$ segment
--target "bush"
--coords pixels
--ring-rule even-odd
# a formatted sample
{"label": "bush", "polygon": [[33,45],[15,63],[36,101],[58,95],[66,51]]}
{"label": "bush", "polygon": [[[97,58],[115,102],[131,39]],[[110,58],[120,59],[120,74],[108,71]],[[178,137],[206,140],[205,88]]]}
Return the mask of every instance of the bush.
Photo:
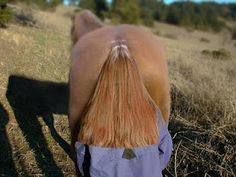
{"label": "bush", "polygon": [[57,6],[61,3],[61,0],[51,0],[49,3],[49,7],[53,8]]}
{"label": "bush", "polygon": [[6,6],[8,5],[6,5],[7,1],[5,0],[0,0],[0,27],[7,27],[7,23],[11,20],[13,15],[12,16],[12,12],[10,8]]}
{"label": "bush", "polygon": [[209,43],[211,41],[209,39],[202,37],[199,39],[201,42]]}
{"label": "bush", "polygon": [[11,2],[22,2],[27,4],[28,5],[35,5],[41,9],[42,10],[54,10],[61,2],[62,4],[62,0],[8,0]]}
{"label": "bush", "polygon": [[215,59],[219,59],[226,60],[232,59],[231,53],[227,50],[225,49],[212,50],[212,51],[206,49],[201,52],[201,53],[206,56],[211,57]]}
{"label": "bush", "polygon": [[33,12],[29,9],[24,9],[17,13],[15,13],[15,18],[16,22],[17,22],[22,25],[24,26],[28,26],[32,27],[36,25],[36,20],[33,15]]}
{"label": "bush", "polygon": [[211,51],[207,49],[204,49],[204,51],[203,49],[201,53],[206,56],[211,56]]}
{"label": "bush", "polygon": [[213,58],[218,59],[223,59],[228,60],[226,59],[231,59],[231,53],[225,49],[220,49],[218,50],[213,50],[212,53]]}

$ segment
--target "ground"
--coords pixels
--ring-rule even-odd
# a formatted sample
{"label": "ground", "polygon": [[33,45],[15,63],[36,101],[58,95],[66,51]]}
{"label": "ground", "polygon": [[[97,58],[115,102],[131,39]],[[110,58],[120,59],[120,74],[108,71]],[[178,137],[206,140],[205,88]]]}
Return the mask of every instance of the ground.
{"label": "ground", "polygon": [[[74,176],[74,167],[69,155],[69,134],[67,115],[68,92],[67,87],[71,45],[70,38],[70,16],[75,8],[59,6],[55,12],[43,12],[35,9],[29,11],[36,23],[33,27],[25,26],[15,23],[10,24],[8,29],[0,29],[0,163],[0,176]],[[207,176],[222,176],[227,177],[236,175],[236,120],[236,41],[231,40],[230,31],[224,30],[219,33],[204,32],[174,26],[156,22],[154,27],[150,29],[157,35],[165,47],[169,69],[169,75],[171,84],[172,104],[171,118],[169,127],[174,143],[174,148],[170,164],[164,172],[165,176]],[[209,55],[204,55],[203,50],[217,50],[222,48],[230,53],[230,57],[217,57]]]}

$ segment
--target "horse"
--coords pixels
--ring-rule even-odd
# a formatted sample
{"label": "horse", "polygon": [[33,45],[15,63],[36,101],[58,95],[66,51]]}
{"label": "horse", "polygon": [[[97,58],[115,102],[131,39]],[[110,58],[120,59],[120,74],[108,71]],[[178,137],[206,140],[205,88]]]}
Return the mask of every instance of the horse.
{"label": "horse", "polygon": [[158,136],[156,129],[155,111],[158,106],[163,116],[164,122],[168,125],[170,112],[170,87],[168,75],[168,70],[164,47],[155,35],[150,31],[142,27],[127,24],[115,25],[106,25],[102,22],[91,12],[87,10],[84,10],[75,14],[72,20],[71,37],[73,45],[71,52],[71,61],[69,79],[69,125],[71,132],[71,141],[73,152],[75,152],[74,145],[78,139],[85,144],[94,145],[104,147],[125,147],[129,148],[154,144]]}

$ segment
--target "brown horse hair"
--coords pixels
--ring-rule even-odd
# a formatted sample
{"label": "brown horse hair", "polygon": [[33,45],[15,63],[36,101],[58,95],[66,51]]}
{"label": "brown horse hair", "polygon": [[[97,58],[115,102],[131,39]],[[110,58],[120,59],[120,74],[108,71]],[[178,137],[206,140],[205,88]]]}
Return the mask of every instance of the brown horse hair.
{"label": "brown horse hair", "polygon": [[127,148],[140,147],[155,144],[157,141],[159,136],[156,118],[156,112],[157,108],[147,91],[141,79],[136,62],[132,57],[127,46],[124,41],[117,40],[113,42],[107,58],[101,69],[93,94],[91,95],[87,105],[81,117],[81,127],[78,136],[78,140],[84,144],[105,147],[123,147]]}
{"label": "brown horse hair", "polygon": [[103,25],[102,21],[95,15],[90,11],[88,10],[82,10],[79,14],[78,12],[77,14],[78,10],[75,10],[74,14],[71,18],[72,22],[71,34],[72,46],[74,46],[74,45],[81,37],[87,33],[99,28],[101,28]]}

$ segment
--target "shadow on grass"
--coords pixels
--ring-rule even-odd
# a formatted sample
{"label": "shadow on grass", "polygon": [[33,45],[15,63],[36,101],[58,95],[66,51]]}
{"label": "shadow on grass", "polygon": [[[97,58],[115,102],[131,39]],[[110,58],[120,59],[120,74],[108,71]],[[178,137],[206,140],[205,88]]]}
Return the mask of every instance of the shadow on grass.
{"label": "shadow on grass", "polygon": [[12,149],[7,135],[6,128],[7,123],[8,125],[9,119],[8,114],[4,107],[3,107],[1,103],[0,104],[0,176],[9,177],[13,177],[17,176],[17,174],[15,166],[12,155]]}
{"label": "shadow on grass", "polygon": [[6,94],[8,100],[14,112],[16,120],[24,135],[28,143],[30,148],[34,151],[38,167],[41,169],[44,176],[64,176],[60,169],[55,162],[52,154],[48,147],[46,139],[42,131],[42,127],[37,117],[42,117],[45,123],[48,127],[52,136],[57,143],[61,146],[66,153],[70,156],[70,146],[57,132],[54,126],[53,119],[53,113],[58,114],[63,114],[67,115],[68,111],[68,87],[66,83],[59,83],[44,81],[39,81],[21,76],[13,75],[9,77],[7,93]]}

